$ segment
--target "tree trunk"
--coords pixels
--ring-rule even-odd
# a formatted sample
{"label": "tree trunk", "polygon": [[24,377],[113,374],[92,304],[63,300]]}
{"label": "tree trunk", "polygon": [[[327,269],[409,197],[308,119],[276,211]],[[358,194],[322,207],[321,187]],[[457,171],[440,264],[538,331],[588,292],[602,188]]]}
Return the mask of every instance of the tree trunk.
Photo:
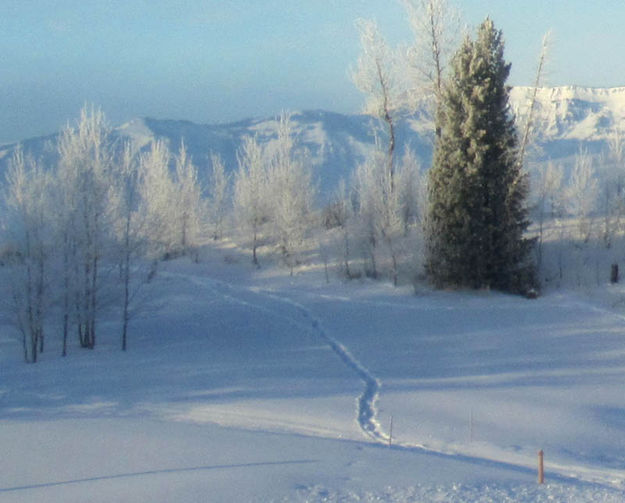
{"label": "tree trunk", "polygon": [[24,361],[29,364],[28,352],[28,348],[26,332],[22,329],[22,339],[23,347]]}
{"label": "tree trunk", "polygon": [[352,277],[349,264],[350,249],[349,246],[349,238],[347,228],[345,228],[344,231],[344,262],[346,274],[347,278],[351,279]]}
{"label": "tree trunk", "polygon": [[65,311],[63,315],[63,340],[62,355],[63,357],[67,356],[67,350],[68,328],[69,321],[68,308],[68,304],[66,301],[64,308]]}
{"label": "tree trunk", "polygon": [[259,267],[259,263],[257,257],[257,232],[256,228],[254,228],[253,233],[253,243],[252,247],[253,259],[252,261],[254,265],[258,268]]}
{"label": "tree trunk", "polygon": [[36,363],[37,361],[37,357],[38,339],[37,334],[31,332],[31,363]]}
{"label": "tree trunk", "polygon": [[612,264],[611,267],[611,273],[610,280],[612,284],[615,284],[619,282],[619,268],[618,264]]}
{"label": "tree trunk", "polygon": [[124,270],[124,291],[123,310],[122,319],[123,323],[122,328],[122,351],[127,351],[127,330],[129,318],[129,300],[130,296],[129,293],[130,271],[130,257],[129,246],[127,246],[125,257]]}

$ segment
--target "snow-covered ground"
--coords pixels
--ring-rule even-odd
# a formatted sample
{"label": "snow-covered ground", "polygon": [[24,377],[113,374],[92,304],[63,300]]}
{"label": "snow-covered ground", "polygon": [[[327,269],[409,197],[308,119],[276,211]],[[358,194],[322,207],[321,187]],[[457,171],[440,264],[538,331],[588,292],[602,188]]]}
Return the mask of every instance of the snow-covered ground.
{"label": "snow-covered ground", "polygon": [[[184,259],[163,263],[156,278],[144,290],[147,300],[132,322],[128,353],[119,351],[118,326],[111,318],[102,322],[95,351],[72,350],[64,360],[50,331],[42,362],[30,366],[20,362],[20,345],[9,326],[0,326],[0,502],[45,502],[364,501],[452,501],[456,502],[621,501],[625,500],[625,318],[604,305],[573,294],[552,293],[534,301],[490,292],[419,292],[368,281],[344,282],[332,274],[327,284],[322,269],[300,269],[293,278],[276,266],[252,269],[236,249],[206,249],[198,265]],[[537,450],[545,449],[546,486],[536,485]]]}

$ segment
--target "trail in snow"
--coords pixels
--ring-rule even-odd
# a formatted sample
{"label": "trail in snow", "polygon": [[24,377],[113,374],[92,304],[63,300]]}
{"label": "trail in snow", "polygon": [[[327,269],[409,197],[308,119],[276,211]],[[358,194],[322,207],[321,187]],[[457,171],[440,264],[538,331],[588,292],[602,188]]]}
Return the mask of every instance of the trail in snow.
{"label": "trail in snow", "polygon": [[363,393],[357,398],[357,421],[364,434],[379,442],[388,443],[389,436],[382,429],[377,419],[376,403],[378,399],[381,385],[379,380],[338,341],[332,337],[322,328],[320,320],[313,315],[305,306],[291,299],[283,297],[265,290],[244,288],[245,293],[251,293],[257,296],[264,296],[278,302],[292,306],[301,313],[308,323],[304,324],[294,318],[232,294],[234,289],[233,285],[214,279],[208,279],[204,280],[174,273],[164,273],[164,275],[184,277],[199,286],[210,288],[215,293],[232,302],[249,307],[268,314],[273,317],[285,320],[299,328],[311,330],[327,343],[340,360],[357,375],[364,385]]}
{"label": "trail in snow", "polygon": [[[354,357],[346,347],[327,333],[323,328],[320,320],[316,317],[303,305],[293,300],[265,290],[253,289],[252,292],[292,306],[298,310],[304,318],[310,321],[310,327],[324,340],[344,363],[358,375],[365,385],[364,392],[357,398],[357,420],[360,427],[366,435],[382,444],[387,444],[389,440],[389,434],[383,431],[377,417],[376,403],[380,394],[381,383],[358,359]],[[617,470],[597,470],[585,467],[564,465],[549,463],[549,476],[551,480],[562,482],[574,480],[592,483],[611,488],[617,487],[621,488],[624,480],[621,472]],[[450,457],[478,465],[508,468],[517,471],[535,473],[535,466],[525,466],[504,461],[469,455],[454,451],[447,452],[431,448],[421,444],[400,442],[393,444],[393,449],[405,451],[416,451],[437,456]],[[287,317],[294,325],[303,326],[297,320]],[[262,309],[275,315],[272,311],[263,307]],[[231,285],[223,284],[224,287],[231,289]],[[229,296],[233,300],[237,299]]]}
{"label": "trail in snow", "polygon": [[[357,421],[364,434],[381,444],[388,444],[389,434],[384,432],[377,418],[376,403],[380,396],[381,383],[347,348],[324,330],[319,319],[305,306],[289,298],[264,289],[244,287],[236,288],[231,284],[210,278],[202,279],[174,273],[164,274],[184,277],[199,286],[210,288],[213,292],[233,302],[258,310],[276,318],[284,320],[300,328],[313,331],[326,342],[343,363],[355,373],[365,386],[363,393],[357,399]],[[621,471],[608,469],[594,469],[586,467],[550,463],[549,470],[550,479],[562,482],[574,480],[596,484],[611,488],[622,488],[625,482]],[[452,457],[458,460],[480,465],[498,467],[531,473],[535,471],[534,466],[527,466],[489,458],[464,454],[460,452],[439,450],[416,443],[395,442],[391,448],[404,451],[416,451],[437,456]],[[240,294],[252,294],[257,297],[265,297],[293,307],[307,320],[305,324],[292,317],[252,301],[241,298]]]}
{"label": "trail in snow", "polygon": [[345,346],[332,337],[322,328],[320,320],[313,315],[306,307],[292,300],[264,291],[266,296],[295,307],[306,319],[310,320],[310,326],[331,348],[334,352],[348,367],[354,371],[363,382],[365,386],[363,393],[357,398],[357,422],[364,433],[375,440],[382,442],[388,442],[389,436],[383,431],[377,419],[377,412],[376,403],[378,399],[381,385],[379,380],[356,358],[349,351]]}
{"label": "trail in snow", "polygon": [[[358,359],[354,357],[346,347],[327,333],[322,327],[320,320],[313,315],[305,306],[291,299],[260,289],[253,289],[254,293],[260,294],[295,307],[306,319],[310,320],[310,325],[321,338],[327,342],[332,349],[347,366],[355,372],[365,385],[363,393],[357,399],[357,420],[360,427],[365,434],[380,443],[387,444],[389,440],[389,434],[383,431],[377,417],[376,403],[380,394],[381,383]],[[595,469],[579,466],[565,465],[549,463],[549,476],[551,480],[562,482],[574,480],[601,485],[610,488],[622,488],[625,481],[621,472],[617,470]],[[474,464],[497,467],[501,467],[529,473],[535,473],[535,466],[525,466],[504,461],[464,454],[460,452],[439,450],[416,443],[394,442],[392,448],[398,450],[424,452],[436,456],[451,457]],[[290,319],[294,324],[301,325],[297,320]]]}

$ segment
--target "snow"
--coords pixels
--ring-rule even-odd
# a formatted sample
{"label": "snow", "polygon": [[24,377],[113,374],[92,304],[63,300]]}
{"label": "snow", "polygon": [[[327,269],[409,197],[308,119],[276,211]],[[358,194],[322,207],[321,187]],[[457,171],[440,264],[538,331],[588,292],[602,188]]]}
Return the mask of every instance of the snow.
{"label": "snow", "polygon": [[[301,266],[294,276],[274,264],[255,270],[235,246],[206,247],[197,264],[185,259],[162,263],[155,279],[145,287],[145,304],[131,323],[128,353],[119,351],[118,326],[112,312],[103,318],[95,351],[72,350],[64,360],[50,330],[44,357],[34,366],[20,362],[20,346],[10,326],[0,325],[0,502],[162,501],[454,501],[459,502],[622,501],[625,496],[625,406],[622,386],[625,376],[625,318],[599,296],[594,298],[561,292],[531,300],[489,292],[432,292],[365,280],[346,282],[332,274],[327,284],[321,267]],[[536,452],[544,448],[547,485],[536,485]]]}
{"label": "snow", "polygon": [[118,127],[117,130],[119,134],[130,139],[134,144],[140,148],[146,148],[152,140],[153,136],[152,132],[146,123],[144,119],[136,118]]}
{"label": "snow", "polygon": [[[589,141],[607,140],[615,129],[619,129],[625,117],[625,87],[605,88],[591,88],[572,86],[546,87],[538,89],[536,106],[538,135],[541,142],[574,140]],[[533,93],[533,87],[513,87],[510,94],[512,108],[522,116],[529,103],[530,98]],[[546,157],[557,157],[552,154]]]}
{"label": "snow", "polygon": [[[550,160],[564,164],[569,170],[573,158],[582,147],[595,157],[607,150],[608,142],[614,131],[622,127],[625,116],[625,87],[593,88],[563,86],[540,88],[537,95],[534,143],[529,156],[530,170],[538,170]],[[358,164],[362,163],[371,152],[376,140],[371,128],[376,124],[369,115],[347,115],[317,110],[294,112],[293,121],[297,137],[309,152],[315,179],[319,186],[319,200],[327,203],[332,197],[341,179],[348,179]],[[257,136],[261,145],[275,140],[277,122],[275,117],[248,119],[234,123],[205,125],[182,121],[136,118],[114,129],[121,138],[131,138],[145,149],[151,140],[163,139],[172,151],[177,151],[182,139],[198,169],[201,180],[206,180],[210,169],[210,153],[220,154],[228,171],[234,171],[237,166],[236,152],[245,137]],[[414,116],[397,121],[397,145],[411,146],[425,170],[429,166],[432,152],[432,105],[424,103]],[[522,128],[533,89],[528,87],[513,87],[510,94],[511,107],[517,117],[517,125]],[[56,159],[46,146],[53,137],[26,139],[22,142],[24,150],[48,162]],[[0,174],[5,171],[16,144],[0,146]]]}

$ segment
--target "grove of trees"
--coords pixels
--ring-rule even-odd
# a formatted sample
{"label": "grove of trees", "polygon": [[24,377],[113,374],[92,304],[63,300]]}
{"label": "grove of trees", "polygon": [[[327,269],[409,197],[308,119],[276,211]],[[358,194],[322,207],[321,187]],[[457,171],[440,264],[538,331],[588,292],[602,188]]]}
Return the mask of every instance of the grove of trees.
{"label": "grove of trees", "polygon": [[[140,293],[157,271],[159,262],[184,255],[200,261],[199,248],[226,239],[249,251],[249,260],[256,268],[273,259],[287,267],[291,274],[316,251],[323,261],[328,279],[328,264],[343,278],[382,278],[396,285],[429,283],[442,288],[495,289],[522,294],[545,284],[583,283],[581,271],[589,271],[600,248],[610,264],[625,230],[624,137],[616,131],[605,154],[600,178],[594,157],[580,150],[567,177],[562,166],[550,164],[530,181],[524,167],[533,124],[534,101],[529,104],[529,117],[520,128],[510,109],[503,35],[488,18],[473,37],[466,35],[455,51],[458,17],[444,0],[403,0],[414,35],[413,46],[390,47],[373,21],[358,20],[362,53],[350,75],[365,97],[365,111],[370,115],[375,146],[361,164],[339,186],[326,205],[318,208],[310,154],[302,144],[290,113],[282,113],[273,124],[273,136],[266,142],[253,135],[242,139],[234,166],[229,166],[216,154],[210,155],[210,171],[202,178],[184,143],[172,146],[160,138],[141,148],[114,135],[101,110],[85,106],[75,124],[67,126],[58,137],[56,161],[49,165],[18,148],[12,158],[3,188],[0,251],[3,309],[20,335],[25,362],[37,362],[51,336],[60,341],[64,357],[72,347],[96,348],[102,316],[119,316],[119,342],[123,351],[130,348],[129,325],[139,306]],[[436,120],[430,133],[435,146],[432,166],[422,166],[411,146],[399,144],[396,126],[425,102],[433,104]],[[544,50],[539,60],[538,85],[544,61]]]}
{"label": "grove of trees", "polygon": [[94,107],[84,107],[75,125],[65,127],[57,142],[58,162],[53,166],[47,166],[18,149],[11,160],[5,183],[1,275],[6,288],[4,305],[22,338],[25,361],[35,363],[43,350],[47,325],[61,327],[62,355],[66,356],[70,339],[74,337],[80,347],[92,349],[97,345],[98,320],[103,308],[111,309],[116,304],[120,311],[121,347],[126,351],[128,343],[128,324],[132,316],[133,301],[141,284],[147,280],[148,268],[144,266],[148,261],[186,252],[198,245],[205,217],[204,202],[196,171],[182,144],[178,156],[171,156],[166,146],[157,141],[146,154],[135,151],[133,145],[116,142],[103,113]]}

